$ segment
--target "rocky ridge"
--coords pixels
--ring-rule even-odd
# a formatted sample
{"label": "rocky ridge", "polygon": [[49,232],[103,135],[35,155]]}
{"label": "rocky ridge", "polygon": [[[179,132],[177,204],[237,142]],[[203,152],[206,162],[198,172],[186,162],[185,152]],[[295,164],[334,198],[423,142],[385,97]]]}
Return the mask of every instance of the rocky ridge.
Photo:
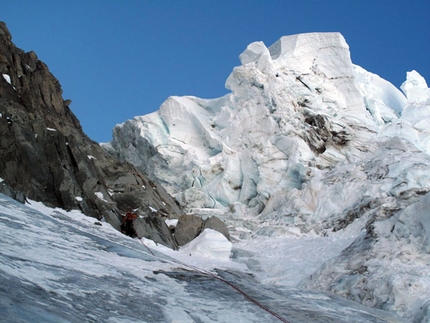
{"label": "rocky ridge", "polygon": [[163,220],[179,218],[184,214],[175,200],[156,182],[150,179],[130,163],[117,161],[105,152],[100,146],[85,135],[78,120],[70,109],[71,101],[62,99],[62,90],[59,82],[34,52],[25,52],[17,48],[12,42],[12,37],[4,22],[0,22],[0,191],[24,202],[26,197],[33,200],[41,201],[47,205],[67,210],[79,209],[85,214],[98,219],[104,219],[119,230],[125,211],[133,209],[141,216],[137,219],[141,235],[147,237],[160,236],[160,242],[175,249],[178,245]]}

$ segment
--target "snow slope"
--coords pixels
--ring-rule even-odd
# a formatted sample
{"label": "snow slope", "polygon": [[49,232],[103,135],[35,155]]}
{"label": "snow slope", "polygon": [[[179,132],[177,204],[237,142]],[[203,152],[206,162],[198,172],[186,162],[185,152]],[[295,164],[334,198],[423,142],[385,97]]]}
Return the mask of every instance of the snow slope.
{"label": "snow slope", "polygon": [[[261,41],[250,44],[240,56],[242,64],[234,68],[226,82],[229,95],[215,99],[202,99],[194,97],[169,97],[156,112],[129,120],[113,128],[113,142],[104,145],[105,149],[147,172],[151,178],[163,184],[189,212],[202,215],[216,214],[227,222],[234,238],[245,245],[261,238],[281,239],[294,233],[299,236],[316,235],[323,237],[346,233],[357,240],[332,257],[342,257],[342,262],[328,262],[304,282],[303,286],[331,291],[365,304],[394,311],[415,322],[425,320],[430,294],[428,250],[421,245],[425,238],[424,231],[415,229],[415,225],[424,227],[430,214],[425,211],[418,222],[403,222],[401,212],[426,202],[425,195],[430,189],[430,97],[426,81],[415,71],[408,73],[402,88],[405,95],[390,83],[352,63],[347,43],[339,33],[312,33],[284,37],[268,48]],[[405,260],[401,271],[397,265],[397,256],[386,247],[394,245],[409,250],[414,257]],[[422,296],[402,273],[414,272],[417,267],[423,291]],[[414,235],[418,234],[418,241],[396,231],[400,227]],[[365,255],[370,249],[376,264],[368,265]],[[352,272],[358,272],[356,279],[348,279]],[[369,275],[376,278],[360,284]]]}
{"label": "snow slope", "polygon": [[[196,265],[206,266],[207,270],[202,270],[165,255],[154,249],[168,250],[161,246],[151,250],[134,240],[121,234],[105,223],[96,225],[95,220],[75,211],[69,212],[58,209],[49,209],[38,203],[30,201],[31,205],[22,205],[0,194],[0,306],[0,322],[178,322],[334,322],[405,322],[398,317],[389,313],[367,308],[333,295],[292,288],[279,290],[267,285],[258,284],[249,273],[240,268],[244,266],[206,252],[200,260],[194,259]],[[221,241],[210,233],[199,240]],[[180,258],[194,258],[182,252],[174,252]],[[196,247],[198,240],[187,251]]]}

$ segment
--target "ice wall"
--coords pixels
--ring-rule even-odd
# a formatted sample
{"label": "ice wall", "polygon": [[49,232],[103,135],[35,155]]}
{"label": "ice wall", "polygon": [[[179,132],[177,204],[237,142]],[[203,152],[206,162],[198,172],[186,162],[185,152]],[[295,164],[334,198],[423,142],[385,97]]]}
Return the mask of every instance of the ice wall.
{"label": "ice wall", "polygon": [[152,178],[161,182],[185,206],[191,208],[222,208],[238,202],[247,206],[257,215],[266,210],[269,204],[277,204],[278,195],[290,195],[303,188],[313,175],[321,169],[332,167],[340,162],[359,160],[383,143],[382,128],[387,124],[397,122],[407,101],[404,95],[388,82],[352,64],[347,43],[340,33],[311,33],[284,37],[268,48],[261,42],[251,43],[240,56],[242,65],[234,68],[225,85],[232,92],[221,99],[204,100],[194,97],[171,97],[164,102],[158,111],[149,115],[135,118],[115,127],[111,145],[120,158],[133,163],[148,173]]}

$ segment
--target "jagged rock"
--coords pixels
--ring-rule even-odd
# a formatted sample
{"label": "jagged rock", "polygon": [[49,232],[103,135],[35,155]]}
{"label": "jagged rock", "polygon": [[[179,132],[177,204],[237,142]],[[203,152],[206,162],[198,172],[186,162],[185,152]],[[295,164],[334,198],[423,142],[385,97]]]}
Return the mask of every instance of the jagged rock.
{"label": "jagged rock", "polygon": [[116,194],[112,195],[113,200],[117,203],[118,207],[125,210],[128,208],[132,209],[136,209],[138,208],[140,204],[140,200],[139,199],[136,195],[129,193],[114,193]]}
{"label": "jagged rock", "polygon": [[[182,213],[175,200],[169,196],[161,186],[151,181],[133,166],[127,163],[121,163],[106,153],[100,146],[85,135],[78,120],[70,109],[71,101],[62,99],[62,90],[59,82],[50,72],[47,66],[39,60],[34,52],[26,53],[16,47],[11,41],[12,37],[4,23],[0,21],[0,89],[0,176],[14,191],[18,191],[31,199],[41,201],[47,205],[67,209],[79,209],[86,214],[99,219],[103,218],[119,230],[124,212],[130,207],[146,210],[149,206],[160,211],[164,217],[178,218]],[[136,196],[132,200],[129,195]]]}
{"label": "jagged rock", "polygon": [[12,188],[3,181],[0,178],[0,193],[12,198],[19,202],[24,204],[26,200],[26,199],[25,195],[21,192],[13,190]]}
{"label": "jagged rock", "polygon": [[228,239],[230,238],[227,226],[218,218],[214,216],[204,220],[200,217],[196,215],[191,214],[187,214],[180,217],[177,225],[175,231],[175,238],[178,245],[182,246],[186,244],[194,239],[205,229],[212,229],[221,233]]}
{"label": "jagged rock", "polygon": [[205,220],[203,227],[203,231],[205,229],[212,229],[221,233],[229,240],[230,240],[230,237],[227,226],[226,225],[223,221],[218,218],[214,216],[211,217]]}
{"label": "jagged rock", "polygon": [[204,223],[201,217],[195,215],[189,214],[185,214],[179,218],[178,223],[176,227],[175,234],[175,238],[178,245],[182,246],[186,244],[195,238],[201,233]]}
{"label": "jagged rock", "polygon": [[146,216],[144,217],[139,217],[133,221],[133,226],[137,236],[140,238],[145,238],[153,240],[155,243],[159,243],[168,247],[172,248],[173,250],[177,250],[178,246],[175,240],[172,235],[170,230],[164,221],[160,218],[156,216]]}

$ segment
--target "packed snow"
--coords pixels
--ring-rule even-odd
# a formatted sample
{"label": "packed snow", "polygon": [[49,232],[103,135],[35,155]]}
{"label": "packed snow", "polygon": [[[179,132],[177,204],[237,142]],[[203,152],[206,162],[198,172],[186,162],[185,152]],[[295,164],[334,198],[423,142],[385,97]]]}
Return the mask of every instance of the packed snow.
{"label": "packed snow", "polygon": [[[260,281],[277,286],[291,286],[291,277],[295,275],[295,285],[332,292],[366,305],[398,313],[411,322],[427,322],[429,318],[430,280],[426,230],[418,230],[417,226],[428,228],[429,211],[424,211],[411,222],[402,218],[413,214],[409,211],[427,204],[426,195],[430,188],[430,93],[425,80],[416,71],[408,72],[401,91],[385,80],[352,63],[347,43],[340,33],[312,33],[284,37],[269,47],[260,41],[250,44],[240,56],[241,65],[234,68],[226,82],[226,88],[232,92],[218,99],[202,99],[195,97],[170,97],[152,114],[137,117],[114,127],[112,142],[104,145],[105,149],[121,159],[134,164],[164,186],[190,212],[199,215],[217,215],[227,223],[234,241],[232,252],[235,257],[256,265],[261,271],[256,276]],[[278,244],[281,250],[300,250],[301,257],[295,261],[282,260],[276,266],[277,248],[272,255],[266,248]],[[319,253],[314,243],[327,251]],[[255,246],[261,244],[267,247],[255,250]],[[305,262],[303,255],[309,255],[311,260]],[[304,271],[293,270],[297,264]],[[400,253],[390,250],[394,245]]]}
{"label": "packed snow", "polygon": [[7,74],[2,74],[3,78],[10,84],[11,84],[11,79],[9,75]]}
{"label": "packed snow", "polygon": [[[99,222],[76,211],[67,212],[60,209],[51,209],[33,201],[23,205],[0,194],[0,246],[2,251],[0,255],[0,303],[1,321],[8,322],[216,322],[363,322],[406,322],[398,317],[387,312],[371,309],[329,294],[294,288],[278,287],[258,282],[253,276],[254,268],[227,256],[232,245],[221,235],[209,230],[178,252],[156,245],[152,241],[133,239],[121,234],[104,222]],[[297,244],[298,250],[289,254],[298,257],[303,250]],[[316,248],[319,242],[312,245],[308,243],[306,247]],[[255,251],[268,246],[254,246]],[[301,263],[303,270],[307,264]]]}
{"label": "packed snow", "polygon": [[95,194],[99,199],[104,201],[107,202],[107,201],[104,196],[102,192],[95,192]]}

